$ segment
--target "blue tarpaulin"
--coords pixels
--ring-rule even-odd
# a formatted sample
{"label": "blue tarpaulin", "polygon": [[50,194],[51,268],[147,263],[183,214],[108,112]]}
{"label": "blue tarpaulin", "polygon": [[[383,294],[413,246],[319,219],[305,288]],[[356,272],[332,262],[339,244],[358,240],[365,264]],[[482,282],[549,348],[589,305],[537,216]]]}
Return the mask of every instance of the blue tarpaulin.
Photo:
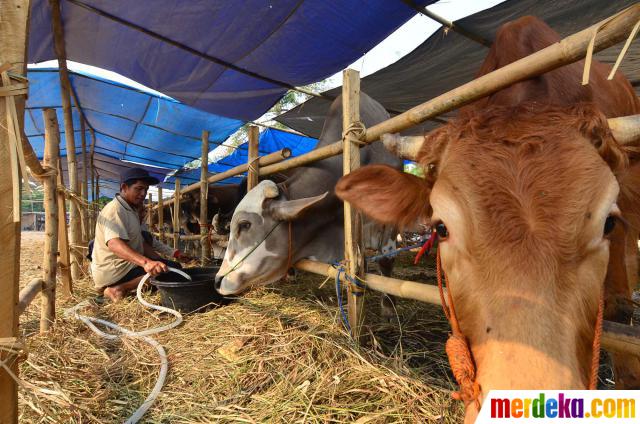
{"label": "blue tarpaulin", "polygon": [[[259,117],[281,98],[287,89],[273,80],[295,86],[307,84],[321,80],[346,67],[380,42],[415,14],[415,10],[399,0],[258,0],[232,1],[192,0],[187,2],[175,0],[135,1],[61,0],[67,59],[114,71],[189,105],[217,115],[247,121]],[[31,4],[28,58],[30,63],[54,59],[50,6],[46,0],[33,0]],[[428,5],[436,0],[418,0],[417,5]],[[146,137],[153,138],[154,132],[150,130]],[[272,80],[268,82],[256,75]]]}
{"label": "blue tarpaulin", "polygon": [[[209,114],[167,98],[87,75],[70,72],[71,84],[89,124],[94,130],[96,137],[94,165],[100,179],[101,194],[112,195],[118,190],[120,176],[126,167],[142,166],[160,180],[201,156],[201,133],[203,129],[210,131],[210,148],[214,149],[242,125],[241,121]],[[58,75],[57,70],[30,70],[28,74],[29,82],[29,93],[25,114],[25,133],[39,158],[43,155],[44,145],[43,108],[55,108],[58,116],[61,141],[61,153],[66,179],[66,145]],[[260,134],[259,154],[265,155],[286,147],[292,149],[292,155],[300,155],[312,149],[317,143],[316,139],[276,130],[268,129]],[[236,148],[235,152],[209,165],[209,173],[220,173],[247,161],[247,142]],[[72,107],[77,159],[80,168],[83,160],[81,145],[80,116],[77,109]],[[199,180],[200,170],[179,172],[184,184],[189,184]],[[88,149],[91,142],[91,134],[87,127],[85,134]],[[174,178],[168,178],[164,186],[172,189]],[[238,177],[225,182],[238,182]]]}
{"label": "blue tarpaulin", "polygon": [[[134,89],[130,87],[82,74],[70,72],[71,84],[89,124],[94,130],[96,137],[94,166],[103,181],[110,179],[117,182],[123,167],[135,166],[128,162],[148,165],[156,176],[163,178],[169,173],[200,157],[201,153],[201,134],[204,129],[210,131],[209,142],[212,149],[218,146],[242,125],[241,121],[209,114],[183,104],[169,98]],[[44,146],[44,132],[42,108],[55,108],[58,116],[61,141],[61,155],[66,157],[66,145],[58,71],[54,70],[29,70],[29,92],[25,114],[25,133],[38,156],[42,157]],[[81,153],[81,136],[80,115],[74,106],[73,113],[76,153]],[[88,127],[85,134],[87,149],[92,141]]]}
{"label": "blue tarpaulin", "polygon": [[[317,139],[269,128],[261,132],[259,138],[259,154],[262,156],[286,148],[291,149],[292,157],[298,156],[313,150],[318,143]],[[233,167],[247,163],[248,159],[248,142],[243,142],[233,153],[214,163],[209,164],[208,170],[210,174],[214,174],[223,172]],[[192,184],[200,179],[200,168],[181,171],[176,174],[184,184]],[[243,177],[239,176],[227,179],[220,183],[238,183]],[[174,182],[175,178],[169,177],[166,182]]]}

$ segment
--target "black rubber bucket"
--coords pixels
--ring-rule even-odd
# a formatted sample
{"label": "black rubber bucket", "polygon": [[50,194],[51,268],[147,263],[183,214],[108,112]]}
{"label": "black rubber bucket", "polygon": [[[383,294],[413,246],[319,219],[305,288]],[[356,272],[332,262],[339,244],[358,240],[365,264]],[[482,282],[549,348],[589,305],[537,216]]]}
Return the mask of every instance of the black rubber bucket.
{"label": "black rubber bucket", "polygon": [[218,293],[214,287],[214,279],[219,267],[196,267],[181,270],[192,278],[191,282],[181,275],[173,272],[160,275],[150,280],[152,284],[159,289],[162,305],[179,311],[182,313],[190,313],[196,311],[201,312],[230,303],[230,299],[226,298]]}

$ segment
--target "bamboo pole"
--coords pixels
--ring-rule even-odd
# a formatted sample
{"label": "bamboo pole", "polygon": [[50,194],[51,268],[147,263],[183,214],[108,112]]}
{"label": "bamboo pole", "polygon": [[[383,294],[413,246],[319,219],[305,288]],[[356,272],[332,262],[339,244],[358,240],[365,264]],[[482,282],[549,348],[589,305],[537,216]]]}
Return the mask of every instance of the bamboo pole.
{"label": "bamboo pole", "polygon": [[20,290],[19,294],[19,298],[17,306],[18,315],[22,315],[26,309],[31,303],[39,293],[43,291],[44,284],[45,284],[42,278],[35,278],[28,283],[24,288]]}
{"label": "bamboo pole", "polygon": [[[158,230],[160,233],[160,241],[164,243],[166,239],[164,232],[164,210],[162,188],[161,186],[158,186]],[[153,214],[153,208],[152,211]]]}
{"label": "bamboo pole", "polygon": [[[88,194],[88,160],[85,129],[85,120],[81,117],[81,137],[82,159],[82,173],[81,196],[88,204],[89,195]],[[89,218],[90,212],[89,208],[85,207],[81,209],[82,225],[82,231],[83,241],[87,242],[91,239],[90,231],[91,223]]]}
{"label": "bamboo pole", "polygon": [[[55,319],[56,268],[58,243],[58,210],[56,189],[57,185],[57,176],[55,174],[43,180],[44,191],[45,227],[45,235],[43,265],[43,278],[40,327],[40,334],[48,331],[54,323]],[[43,109],[43,118],[45,125],[45,153],[43,163],[45,167],[57,170],[59,161],[59,136],[56,113],[54,109]]]}
{"label": "bamboo pole", "polygon": [[152,223],[153,204],[153,200],[152,193],[148,192],[148,200],[147,211],[148,209],[147,216],[147,224],[150,231],[151,231]]}
{"label": "bamboo pole", "polygon": [[179,249],[180,215],[180,179],[176,177],[175,182],[175,186],[173,206],[173,246],[175,250]]}
{"label": "bamboo pole", "polygon": [[[58,265],[62,286],[63,295],[69,298],[72,294],[73,279],[72,281],[70,262],[70,254],[66,213],[65,192],[58,189],[57,193],[58,199],[57,203],[58,209]],[[58,162],[57,183],[57,187],[64,187],[64,183],[61,160]],[[51,121],[51,125],[55,125],[55,131],[53,128],[51,132],[59,134],[58,120],[56,119]]]}
{"label": "bamboo pole", "polygon": [[[261,167],[273,164],[285,160],[291,156],[291,149],[285,148],[259,158],[258,165]],[[210,176],[207,179],[208,184],[212,184],[243,173],[248,170],[248,164],[239,165],[224,172]],[[200,188],[200,182],[197,182],[182,189],[182,194],[201,189]],[[174,198],[171,197],[166,200],[170,201]]]}
{"label": "bamboo pole", "polygon": [[[10,163],[10,147],[7,120],[6,102],[0,100],[0,164],[0,200],[0,241],[3,251],[0,257],[0,269],[2,273],[0,280],[0,339],[18,338],[19,334],[18,327],[19,319],[17,309],[20,267],[20,222],[13,222],[13,185],[20,182],[13,179]],[[0,39],[2,43],[0,64],[7,62],[11,64],[11,71],[26,76],[27,39],[29,16],[29,2],[25,0],[0,0]],[[18,422],[17,393],[17,383],[0,367],[0,423],[14,424]],[[14,96],[20,135],[23,127],[25,95]],[[18,374],[18,363],[10,353],[0,350],[0,360],[6,360],[13,373]]]}
{"label": "bamboo pole", "polygon": [[259,130],[257,126],[251,125],[248,129],[249,146],[248,147],[248,168],[247,189],[247,193],[258,184],[259,168],[258,160],[259,156]]}
{"label": "bamboo pole", "polygon": [[[350,130],[355,123],[360,123],[360,80],[358,71],[348,69],[343,72],[342,100],[343,122],[343,134],[348,135],[343,137],[343,175],[347,175],[360,167],[360,150],[354,135]],[[364,247],[362,241],[362,217],[348,202],[344,202],[344,249],[347,273],[351,276],[362,279],[364,267]],[[359,340],[363,318],[363,290],[350,281],[348,285],[348,317],[352,335],[355,340]]]}
{"label": "bamboo pole", "polygon": [[[383,134],[400,132],[424,121],[455,109],[492,94],[515,83],[537,76],[584,58],[587,47],[596,29],[601,26],[601,22],[566,38],[559,42],[452,90],[368,129],[363,140],[367,143],[376,142]],[[594,54],[623,40],[629,35],[629,31],[640,18],[640,4],[635,4],[613,18],[599,31],[594,44]],[[268,166],[261,169],[260,175],[268,175],[321,160],[342,153],[342,140],[281,163]]]}
{"label": "bamboo pole", "polygon": [[[184,235],[180,234],[179,239],[183,241],[200,241],[202,236],[198,234],[188,235]],[[224,241],[228,240],[228,235],[221,235],[212,233],[207,236],[213,241]],[[168,233],[160,232],[156,233],[152,233],[158,237],[166,236],[165,237],[169,238],[173,237],[173,233]]]}
{"label": "bamboo pole", "polygon": [[91,190],[92,194],[92,201],[93,209],[91,214],[92,218],[90,230],[91,238],[95,238],[95,226],[97,221],[98,209],[97,182],[97,178],[96,171],[94,165],[94,159],[96,140],[95,132],[93,128],[89,127],[89,131],[91,136],[91,142],[89,154],[90,176],[91,174],[92,188]]}
{"label": "bamboo pole", "polygon": [[640,328],[637,326],[631,326],[609,321],[604,321],[601,342],[604,349],[615,352],[624,353],[630,353],[640,357]]}
{"label": "bamboo pole", "polygon": [[[209,131],[203,130],[202,135],[201,161],[200,196],[200,215],[199,220],[200,227],[201,265],[204,266],[210,264],[211,248],[209,238],[207,237],[209,232],[208,207],[208,184],[207,179],[208,175]],[[162,208],[158,212],[163,213]]]}
{"label": "bamboo pole", "polygon": [[[54,47],[58,62],[62,104],[64,116],[64,121],[66,145],[67,166],[69,178],[69,187],[73,193],[79,194],[78,179],[72,111],[70,97],[71,87],[66,62],[66,53],[64,37],[64,30],[62,22],[59,0],[49,0],[51,8],[52,24]],[[69,209],[70,217],[70,223],[69,223],[71,243],[75,245],[80,244],[80,215],[78,209],[71,204]],[[73,280],[81,279],[81,272],[80,268],[83,262],[83,257],[76,249],[72,249],[71,254],[71,272]]]}

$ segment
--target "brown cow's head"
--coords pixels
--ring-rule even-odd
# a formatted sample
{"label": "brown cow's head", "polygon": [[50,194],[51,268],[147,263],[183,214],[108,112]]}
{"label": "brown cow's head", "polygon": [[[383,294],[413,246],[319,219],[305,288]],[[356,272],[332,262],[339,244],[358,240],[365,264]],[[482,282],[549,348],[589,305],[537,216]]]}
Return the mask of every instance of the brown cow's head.
{"label": "brown cow's head", "polygon": [[[526,104],[515,108],[494,107],[463,121],[455,121],[427,135],[418,157],[427,174],[425,180],[383,166],[367,166],[342,178],[336,188],[337,195],[381,222],[408,225],[423,219],[446,234],[439,246],[444,270],[462,330],[468,339],[477,368],[477,380],[484,396],[492,389],[584,389],[588,384],[594,327],[609,255],[608,234],[616,224],[618,185],[613,173],[625,165],[625,158],[609,131],[605,117],[588,104],[565,109]],[[473,420],[478,412],[469,407],[466,419]]]}

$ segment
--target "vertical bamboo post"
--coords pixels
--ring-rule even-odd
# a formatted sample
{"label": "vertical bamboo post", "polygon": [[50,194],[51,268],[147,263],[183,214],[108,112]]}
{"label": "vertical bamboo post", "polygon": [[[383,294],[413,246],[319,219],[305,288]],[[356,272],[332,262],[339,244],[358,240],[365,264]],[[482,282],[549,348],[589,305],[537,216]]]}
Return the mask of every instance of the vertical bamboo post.
{"label": "vertical bamboo post", "polygon": [[[66,210],[64,193],[58,192],[58,266],[61,279],[63,295],[69,298],[72,294],[72,278],[70,264],[70,256],[68,234],[68,227],[66,217]],[[62,167],[61,159],[58,163],[57,185],[64,186]],[[57,118],[55,122],[56,129],[59,133]]]}
{"label": "vertical bamboo post", "polygon": [[158,229],[160,236],[160,241],[164,243],[165,242],[164,223],[164,204],[162,191],[162,187],[158,185],[158,206],[157,210],[158,216]]}
{"label": "vertical bamboo post", "polygon": [[201,162],[200,195],[200,216],[201,254],[201,265],[204,266],[208,265],[210,261],[210,241],[208,235],[209,231],[208,212],[208,184],[207,180],[208,174],[209,131],[203,130],[202,135]]}
{"label": "vertical bamboo post", "polygon": [[259,130],[257,126],[251,125],[253,126],[249,126],[248,133],[249,137],[248,156],[248,165],[247,192],[253,188],[258,184],[259,168],[258,162],[259,156],[258,147],[259,149]]}
{"label": "vertical bamboo post", "polygon": [[[72,113],[70,98],[71,87],[66,62],[66,53],[62,20],[59,0],[48,0],[51,6],[51,10],[54,44],[54,48],[58,62],[62,104],[64,116],[65,135],[66,143],[67,166],[69,177],[69,188],[74,194],[79,194],[78,185],[76,156],[75,153],[75,142]],[[69,222],[71,245],[77,245],[80,241],[80,218],[78,209],[71,201],[69,210],[70,214],[70,224]],[[71,273],[74,280],[81,278],[80,267],[83,261],[82,255],[78,249],[72,249],[71,254],[72,259],[71,268]]]}
{"label": "vertical bamboo post", "polygon": [[96,138],[94,130],[89,126],[89,130],[91,137],[91,142],[89,154],[89,162],[92,185],[91,194],[92,192],[92,200],[91,223],[90,230],[91,238],[95,238],[95,227],[97,220],[98,211],[97,194],[97,176],[94,164],[94,156],[95,152]]}
{"label": "vertical bamboo post", "polygon": [[[364,261],[362,241],[362,216],[354,210],[348,202],[344,202],[344,227],[345,257],[348,274],[354,278],[363,277],[364,272]],[[348,69],[343,72],[342,104],[343,112],[343,133],[348,131],[352,124],[360,121],[360,81],[358,71]],[[359,339],[363,315],[363,290],[354,284],[348,283],[348,317],[353,336],[355,340]],[[343,174],[346,175],[360,167],[360,149],[352,137],[343,137]]]}
{"label": "vertical bamboo post", "polygon": [[59,156],[59,136],[57,120],[55,109],[43,109],[43,115],[45,126],[45,152],[43,165],[57,171],[54,175],[47,177],[43,180],[44,192],[45,226],[45,233],[43,267],[43,279],[44,283],[42,292],[41,305],[40,332],[43,333],[49,330],[54,323],[55,319],[56,268],[58,244],[58,197],[56,192],[57,184],[57,175]]}
{"label": "vertical bamboo post", "polygon": [[175,182],[174,202],[173,213],[173,246],[175,250],[179,249],[180,218],[180,179],[176,177]]}
{"label": "vertical bamboo post", "polygon": [[[81,137],[82,159],[82,174],[81,197],[86,203],[88,205],[88,201],[89,197],[88,192],[88,157],[87,152],[85,120],[81,118]],[[90,212],[88,207],[84,207],[82,210],[82,230],[83,241],[87,242],[91,239],[90,230],[91,225],[90,218]]]}
{"label": "vertical bamboo post", "polygon": [[152,225],[153,202],[153,200],[152,193],[148,193],[148,204],[147,223],[149,231],[151,231]]}
{"label": "vertical bamboo post", "polygon": [[[20,250],[20,222],[14,222],[13,212],[13,184],[19,184],[19,181],[13,181],[11,167],[6,165],[10,163],[10,151],[9,134],[7,130],[7,114],[6,103],[3,99],[0,104],[0,164],[0,199],[0,241],[3,250],[0,256],[0,269],[2,273],[0,280],[0,338],[19,337],[18,327],[19,317],[16,306],[18,302]],[[29,2],[25,0],[0,0],[0,39],[2,43],[0,65],[7,62],[12,65],[11,70],[19,74],[26,75],[27,35],[29,16]],[[17,393],[17,383],[0,367],[0,423],[14,424],[18,422]],[[19,125],[23,126],[25,95],[14,97]],[[6,352],[0,351],[0,360],[6,360],[11,370],[17,375],[18,363]]]}

